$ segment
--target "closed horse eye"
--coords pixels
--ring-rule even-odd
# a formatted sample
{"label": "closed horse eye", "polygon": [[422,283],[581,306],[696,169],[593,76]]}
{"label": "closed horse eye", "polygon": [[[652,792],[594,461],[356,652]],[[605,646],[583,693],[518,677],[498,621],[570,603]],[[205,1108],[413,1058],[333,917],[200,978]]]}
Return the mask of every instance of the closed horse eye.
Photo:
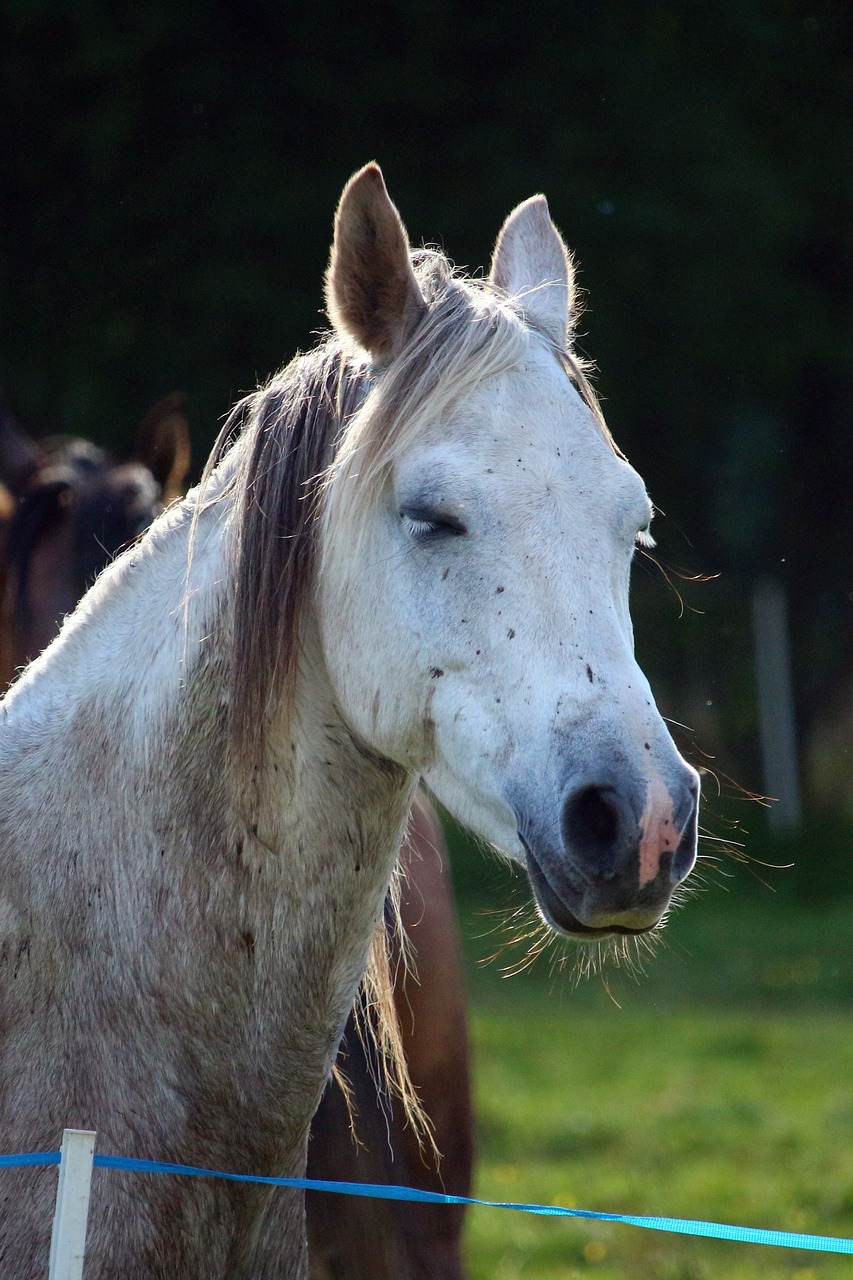
{"label": "closed horse eye", "polygon": [[651,526],[655,513],[653,506],[647,505],[647,509],[644,515],[638,516],[637,525],[638,530],[635,536],[635,542],[638,547],[648,550],[654,549],[657,544],[651,532]]}
{"label": "closed horse eye", "polygon": [[447,513],[422,508],[404,507],[399,513],[404,526],[412,538],[418,541],[423,541],[446,537],[460,536],[467,533],[467,527],[458,517]]}

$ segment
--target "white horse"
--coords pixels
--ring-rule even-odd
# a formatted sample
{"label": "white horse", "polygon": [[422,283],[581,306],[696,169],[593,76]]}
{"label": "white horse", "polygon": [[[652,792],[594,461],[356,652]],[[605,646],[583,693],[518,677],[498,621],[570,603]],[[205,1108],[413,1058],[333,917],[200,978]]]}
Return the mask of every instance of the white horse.
{"label": "white horse", "polygon": [[[560,932],[589,939],[654,929],[695,859],[697,776],[678,756],[634,657],[627,588],[634,543],[647,538],[651,509],[642,482],[613,445],[569,345],[572,292],[570,261],[541,196],[520,205],[503,226],[487,281],[458,278],[438,253],[410,253],[404,229],[375,164],[352,178],[340,200],[326,291],[335,333],[237,407],[201,485],[104,573],[52,644],[15,685],[0,708],[0,1131],[5,1150],[52,1149],[64,1125],[97,1128],[102,1150],[241,1172],[301,1175],[309,1126],[369,955],[417,778],[423,778],[454,815],[526,867],[542,917]],[[224,1182],[112,1173],[96,1175],[86,1276],[243,1278],[304,1277],[307,1265],[301,1193]],[[41,1170],[3,1170],[0,1266],[16,1280],[44,1274],[54,1181]]]}

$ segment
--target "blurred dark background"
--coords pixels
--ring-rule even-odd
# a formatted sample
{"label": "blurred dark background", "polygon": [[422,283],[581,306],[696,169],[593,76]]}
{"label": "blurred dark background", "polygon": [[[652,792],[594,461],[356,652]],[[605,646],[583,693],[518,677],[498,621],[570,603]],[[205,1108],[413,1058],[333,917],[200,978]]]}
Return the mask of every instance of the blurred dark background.
{"label": "blurred dark background", "polygon": [[[36,435],[70,431],[122,450],[149,404],[176,388],[187,393],[198,471],[230,402],[290,357],[323,323],[321,285],[336,198],[352,170],[377,158],[415,243],[439,242],[461,266],[485,265],[502,218],[516,202],[541,189],[578,260],[589,300],[579,344],[601,367],[597,381],[613,431],[661,506],[655,529],[663,572],[639,561],[634,604],[639,655],[692,760],[708,765],[706,823],[760,859],[797,862],[777,883],[802,895],[853,887],[853,575],[850,532],[853,525],[853,18],[850,5],[832,0],[670,0],[661,3],[376,0],[368,6],[321,0],[299,6],[267,0],[144,0],[6,0],[0,15],[0,111],[3,127],[0,239],[0,384],[20,420]],[[771,790],[762,764],[751,606],[760,583],[770,583],[788,613],[800,814],[794,804],[781,824],[744,793]]]}

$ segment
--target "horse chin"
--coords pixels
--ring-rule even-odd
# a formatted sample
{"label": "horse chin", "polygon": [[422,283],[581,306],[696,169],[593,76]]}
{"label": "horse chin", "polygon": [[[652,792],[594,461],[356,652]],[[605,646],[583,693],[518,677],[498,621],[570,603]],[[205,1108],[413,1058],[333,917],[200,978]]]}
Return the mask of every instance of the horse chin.
{"label": "horse chin", "polygon": [[583,923],[554,890],[526,842],[522,841],[525,849],[527,874],[540,912],[548,925],[557,932],[572,938],[591,941],[612,936],[638,936],[654,929],[659,920],[637,927],[615,923],[600,927],[591,926]]}

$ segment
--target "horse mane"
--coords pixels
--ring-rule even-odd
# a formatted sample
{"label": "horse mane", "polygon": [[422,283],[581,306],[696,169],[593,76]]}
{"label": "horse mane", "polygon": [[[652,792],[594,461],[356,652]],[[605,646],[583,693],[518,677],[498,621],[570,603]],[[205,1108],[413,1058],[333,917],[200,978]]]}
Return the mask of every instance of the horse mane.
{"label": "horse mane", "polygon": [[265,385],[239,402],[227,418],[202,478],[198,513],[205,504],[206,490],[216,468],[236,445],[236,469],[214,500],[233,494],[230,581],[233,611],[231,664],[229,673],[230,755],[235,782],[245,781],[261,753],[271,714],[291,705],[300,646],[300,623],[304,601],[314,568],[315,527],[320,480],[329,463],[340,428],[362,397],[367,369],[351,359],[330,339],[310,353],[298,356]]}

